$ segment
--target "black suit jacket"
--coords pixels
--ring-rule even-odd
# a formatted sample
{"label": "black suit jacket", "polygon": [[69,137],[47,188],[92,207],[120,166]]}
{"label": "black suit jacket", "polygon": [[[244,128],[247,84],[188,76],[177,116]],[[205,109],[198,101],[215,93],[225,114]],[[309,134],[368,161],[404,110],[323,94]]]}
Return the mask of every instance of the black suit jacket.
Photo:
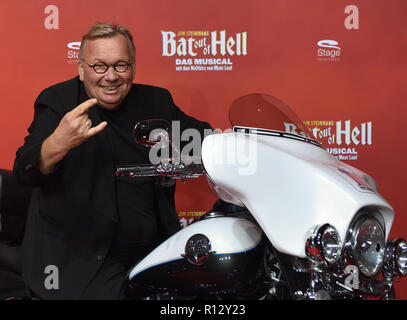
{"label": "black suit jacket", "polygon": [[[38,295],[44,298],[75,299],[79,297],[96,273],[107,254],[116,229],[118,214],[115,201],[115,169],[106,129],[70,151],[52,174],[42,175],[38,168],[39,153],[42,143],[55,129],[64,115],[82,102],[80,91],[85,89],[78,77],[70,80],[45,89],[36,100],[34,118],[24,144],[17,152],[14,168],[14,173],[22,184],[34,186],[23,243],[23,277],[30,288]],[[181,129],[190,127],[200,129],[210,128],[209,124],[197,120],[184,114],[173,102],[172,98],[167,90],[151,86],[134,84],[127,98],[131,100],[135,108],[145,108],[145,119],[154,118],[163,118],[169,120],[181,120]],[[157,183],[156,192],[157,206],[163,232],[163,238],[170,236],[180,228],[175,208],[174,199],[175,188],[163,188]],[[48,289],[44,282],[56,274],[47,273],[46,266],[56,266],[58,271],[58,283],[54,283],[54,288]],[[101,121],[98,111],[93,106],[88,114],[94,126],[98,125]]]}

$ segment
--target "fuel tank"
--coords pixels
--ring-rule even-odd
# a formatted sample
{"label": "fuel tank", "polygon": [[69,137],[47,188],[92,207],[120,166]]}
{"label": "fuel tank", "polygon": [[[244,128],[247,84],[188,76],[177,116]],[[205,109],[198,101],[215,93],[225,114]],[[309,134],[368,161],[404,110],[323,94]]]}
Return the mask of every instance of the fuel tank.
{"label": "fuel tank", "polygon": [[146,286],[155,290],[160,289],[176,289],[183,292],[206,293],[237,293],[241,290],[248,290],[256,281],[256,269],[261,265],[263,257],[262,230],[253,222],[243,218],[228,216],[206,214],[204,218],[179,231],[156,248],[130,271],[129,278],[130,285],[137,286]]}

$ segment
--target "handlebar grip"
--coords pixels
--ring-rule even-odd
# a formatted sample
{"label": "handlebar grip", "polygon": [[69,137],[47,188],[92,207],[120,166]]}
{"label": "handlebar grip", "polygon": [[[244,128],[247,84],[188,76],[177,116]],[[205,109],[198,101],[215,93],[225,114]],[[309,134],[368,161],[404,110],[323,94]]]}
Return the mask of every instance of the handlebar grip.
{"label": "handlebar grip", "polygon": [[183,163],[176,164],[170,163],[161,163],[157,165],[146,164],[134,165],[122,166],[116,168],[116,175],[119,176],[135,177],[138,176],[163,176],[170,177],[176,179],[182,179],[190,177],[196,177],[204,173],[204,169],[202,165],[193,163],[186,165]]}
{"label": "handlebar grip", "polygon": [[132,166],[127,166],[117,167],[116,170],[116,176],[126,176],[130,177],[139,176],[153,176],[157,175],[157,165],[130,165]]}

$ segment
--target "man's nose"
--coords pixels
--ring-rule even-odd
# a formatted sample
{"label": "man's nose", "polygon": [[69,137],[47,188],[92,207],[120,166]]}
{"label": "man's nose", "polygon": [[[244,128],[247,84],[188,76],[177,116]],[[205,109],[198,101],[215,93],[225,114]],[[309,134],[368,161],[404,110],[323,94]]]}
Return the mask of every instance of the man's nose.
{"label": "man's nose", "polygon": [[114,81],[118,79],[119,77],[119,76],[116,71],[115,71],[113,66],[109,66],[105,74],[105,79],[109,81]]}

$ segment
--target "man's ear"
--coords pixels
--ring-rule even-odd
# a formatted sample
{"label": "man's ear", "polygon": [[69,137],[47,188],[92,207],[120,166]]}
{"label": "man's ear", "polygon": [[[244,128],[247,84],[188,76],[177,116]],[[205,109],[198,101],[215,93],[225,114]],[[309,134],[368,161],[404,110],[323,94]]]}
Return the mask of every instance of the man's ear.
{"label": "man's ear", "polygon": [[81,81],[85,80],[84,79],[84,67],[81,61],[79,59],[78,66],[78,73]]}

